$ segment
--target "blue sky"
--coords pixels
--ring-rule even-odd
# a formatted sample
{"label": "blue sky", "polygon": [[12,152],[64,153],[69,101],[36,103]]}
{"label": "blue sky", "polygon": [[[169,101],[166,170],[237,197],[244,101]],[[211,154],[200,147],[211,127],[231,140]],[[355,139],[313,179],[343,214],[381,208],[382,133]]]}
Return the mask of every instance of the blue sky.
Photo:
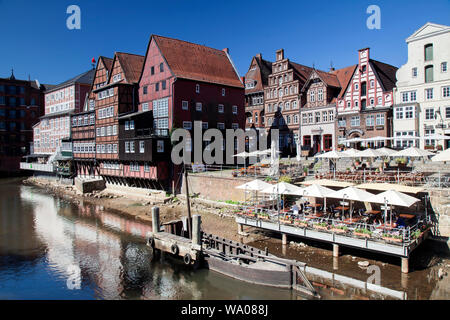
{"label": "blue sky", "polygon": [[[232,58],[240,74],[246,74],[251,57],[260,52],[264,58],[273,61],[277,49],[284,48],[286,56],[293,61],[328,71],[331,60],[336,69],[357,63],[357,49],[370,47],[372,58],[400,67],[407,60],[407,49],[405,39],[426,22],[450,25],[450,0],[389,0],[288,1],[188,0],[156,1],[150,0],[137,1],[73,0],[44,1],[0,0],[0,27],[2,31],[0,51],[0,77],[8,77],[13,67],[17,78],[27,79],[29,74],[43,83],[60,83],[90,68],[91,59],[100,55],[112,57],[115,51],[129,52],[144,55],[151,34],[157,34],[181,39],[221,49],[229,47]],[[67,6],[77,4],[81,10],[81,30],[70,30],[66,28]],[[370,30],[366,27],[367,7],[374,4],[381,8],[381,30]]]}

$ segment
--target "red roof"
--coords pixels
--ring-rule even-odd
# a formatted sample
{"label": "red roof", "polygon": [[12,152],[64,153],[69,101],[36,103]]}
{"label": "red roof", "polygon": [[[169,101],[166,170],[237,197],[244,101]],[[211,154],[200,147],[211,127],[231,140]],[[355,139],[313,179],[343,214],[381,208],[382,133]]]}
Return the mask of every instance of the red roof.
{"label": "red roof", "polygon": [[142,70],[145,58],[144,56],[127,53],[120,52],[116,52],[116,56],[119,61],[126,80],[129,83],[138,83]]}
{"label": "red roof", "polygon": [[340,92],[337,98],[341,98],[344,94],[348,86],[348,84],[351,80],[357,65],[353,65],[345,68],[335,70],[331,73],[335,74],[340,84],[341,91]]}
{"label": "red roof", "polygon": [[169,67],[176,77],[237,87],[244,87],[239,76],[232,63],[225,51],[220,50],[184,41],[156,35],[152,35],[152,39],[154,39],[162,54],[168,63]]}
{"label": "red roof", "polygon": [[111,71],[112,63],[113,63],[113,59],[102,56],[101,55],[99,59],[101,59],[102,60],[105,67],[108,71],[109,72]]}

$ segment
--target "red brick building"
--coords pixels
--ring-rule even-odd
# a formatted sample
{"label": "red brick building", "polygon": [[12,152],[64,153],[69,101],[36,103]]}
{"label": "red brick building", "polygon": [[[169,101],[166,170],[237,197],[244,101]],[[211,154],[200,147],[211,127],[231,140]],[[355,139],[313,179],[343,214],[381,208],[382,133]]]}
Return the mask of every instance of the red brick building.
{"label": "red brick building", "polygon": [[97,176],[100,174],[98,164],[96,161],[96,137],[95,133],[96,113],[95,107],[96,97],[94,90],[102,87],[106,85],[111,69],[113,59],[101,56],[100,56],[97,62],[94,78],[89,92],[86,97],[84,106],[81,112],[73,114],[71,122],[72,125],[71,130],[72,130],[71,134],[73,146],[73,154],[74,164],[77,176],[81,177],[92,176]]}
{"label": "red brick building", "polygon": [[246,129],[254,128],[258,130],[265,128],[264,105],[264,91],[268,84],[268,80],[269,76],[272,72],[272,62],[263,59],[261,54],[258,54],[252,58],[249,68],[245,76],[245,101],[246,123]]}
{"label": "red brick building", "polygon": [[[144,112],[148,110],[153,110],[154,128],[156,133],[165,134],[170,130],[176,128],[184,128],[191,131],[194,126],[194,121],[202,121],[203,129],[216,128],[220,130],[241,128],[245,129],[245,91],[243,83],[231,60],[228,49],[219,50],[180,40],[160,36],[152,35],[146,52],[145,61],[141,77],[139,81],[139,111]],[[174,181],[178,180],[177,170],[171,171],[172,188],[176,188]],[[192,144],[192,148],[196,147]]]}
{"label": "red brick building", "polygon": [[[374,60],[370,58],[370,49],[366,48],[358,51],[358,64],[347,87],[342,91],[337,100],[337,141],[340,145],[344,140],[355,138],[388,137],[392,137],[392,119],[393,91],[396,81],[396,72],[398,68],[391,65]],[[386,143],[383,141],[367,143],[373,147],[377,146],[390,145],[389,139]]]}
{"label": "red brick building", "polygon": [[16,174],[20,172],[20,162],[22,157],[33,151],[31,147],[33,139],[33,132],[32,128],[44,113],[44,90],[52,86],[46,85],[41,85],[37,80],[33,81],[29,81],[16,79],[13,74],[8,78],[0,78],[0,175],[5,175]]}

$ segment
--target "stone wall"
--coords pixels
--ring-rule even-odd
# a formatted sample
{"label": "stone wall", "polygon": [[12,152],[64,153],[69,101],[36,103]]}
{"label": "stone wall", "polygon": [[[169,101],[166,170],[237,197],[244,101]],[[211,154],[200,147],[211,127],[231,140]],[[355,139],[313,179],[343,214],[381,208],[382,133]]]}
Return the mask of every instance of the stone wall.
{"label": "stone wall", "polygon": [[[221,200],[244,201],[245,199],[245,190],[236,189],[236,187],[252,180],[253,179],[238,178],[218,177],[200,174],[190,174],[188,177],[190,195],[199,194],[200,198],[217,201]],[[186,188],[185,178],[183,175],[182,190],[182,194],[186,194]]]}
{"label": "stone wall", "polygon": [[438,220],[439,235],[445,237],[450,237],[450,189],[449,188],[445,189],[433,189],[429,191],[431,205],[435,213]]}

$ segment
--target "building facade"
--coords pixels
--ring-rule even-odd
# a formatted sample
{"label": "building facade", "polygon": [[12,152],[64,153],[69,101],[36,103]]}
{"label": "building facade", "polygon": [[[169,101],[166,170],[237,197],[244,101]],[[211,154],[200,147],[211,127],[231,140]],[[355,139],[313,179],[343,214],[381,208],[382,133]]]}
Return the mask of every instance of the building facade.
{"label": "building facade", "polygon": [[[417,144],[420,148],[435,149],[445,149],[450,147],[450,140],[442,139],[436,139],[437,135],[450,137],[450,71],[448,71],[448,64],[450,60],[450,27],[431,23],[427,23],[405,40],[408,46],[408,62],[397,71],[397,81],[395,93],[394,120],[394,137],[404,137],[393,141],[397,147],[404,147]],[[409,136],[420,138],[418,139],[405,139]],[[425,136],[436,136],[429,138]]]}
{"label": "building facade", "polygon": [[9,78],[0,78],[0,175],[6,175],[20,173],[20,162],[22,157],[32,152],[33,131],[32,128],[39,119],[44,113],[44,92],[47,85],[41,85],[37,80],[33,81],[28,81],[16,79],[13,72]]}
{"label": "building facade", "polygon": [[[351,79],[341,97],[337,98],[337,144],[341,145],[345,140],[357,138],[363,139],[381,137],[390,138],[392,135],[392,120],[393,90],[396,81],[395,76],[397,68],[393,66],[374,60],[370,58],[370,49],[366,48],[358,51],[358,62]],[[370,147],[390,146],[390,139],[377,141],[367,142],[364,145]],[[354,146],[358,147],[361,143],[355,143]]]}
{"label": "building facade", "polygon": [[306,103],[301,107],[300,144],[305,154],[312,155],[322,151],[328,151],[336,149],[336,124],[335,120],[336,110],[336,101],[340,94],[347,85],[356,67],[354,66],[338,70],[332,69],[328,72],[317,70],[312,71],[307,81],[301,89],[301,95],[306,98]]}
{"label": "building facade", "polygon": [[265,125],[266,129],[269,134],[271,129],[279,129],[279,148],[283,155],[292,155],[296,154],[296,145],[300,135],[299,124],[300,126],[300,108],[306,101],[306,97],[301,95],[301,89],[309,78],[313,69],[293,62],[284,56],[284,50],[281,49],[276,52],[276,61],[272,63],[272,71],[268,78],[268,84],[265,90]]}
{"label": "building facade", "polygon": [[245,102],[246,124],[246,129],[265,130],[265,116],[264,105],[265,97],[264,93],[267,86],[269,76],[272,72],[272,62],[263,59],[261,54],[258,54],[252,58],[249,68],[244,78],[245,80]]}

